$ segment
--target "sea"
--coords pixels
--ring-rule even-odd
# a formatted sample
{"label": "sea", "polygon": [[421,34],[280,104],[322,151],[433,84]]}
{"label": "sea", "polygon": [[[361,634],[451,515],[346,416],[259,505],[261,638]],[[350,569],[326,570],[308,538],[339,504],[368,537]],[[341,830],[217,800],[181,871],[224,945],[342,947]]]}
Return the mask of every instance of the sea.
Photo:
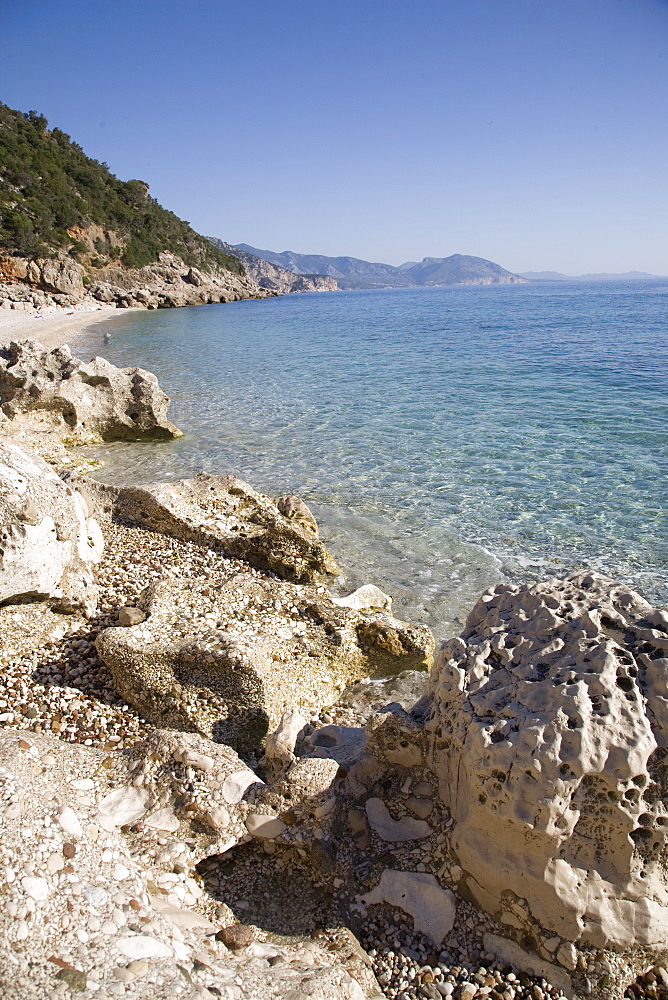
{"label": "sea", "polygon": [[591,568],[623,581],[660,606],[668,603],[668,282],[534,282],[524,285],[440,287],[297,294],[264,300],[126,314],[93,328],[78,355],[101,354],[119,366],[138,365],[153,371],[172,400],[169,416],[184,432],[182,439],[164,443],[111,443],[86,449],[106,464],[96,477],[106,482],[131,483],[180,479],[201,471],[236,475],[267,495],[299,494],[314,511],[323,537],[343,571],[334,588],[342,594],[370,581],[394,597],[395,615],[430,625],[439,640],[460,632],[479,594],[501,581],[519,583]]}

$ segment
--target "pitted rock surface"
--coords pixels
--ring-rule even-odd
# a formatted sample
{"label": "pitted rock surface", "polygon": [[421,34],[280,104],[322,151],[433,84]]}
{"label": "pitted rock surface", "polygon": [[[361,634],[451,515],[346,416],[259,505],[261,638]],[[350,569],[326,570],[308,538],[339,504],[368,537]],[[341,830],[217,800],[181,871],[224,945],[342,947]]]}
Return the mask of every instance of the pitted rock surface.
{"label": "pitted rock surface", "polygon": [[483,596],[470,615],[463,636],[443,644],[432,672],[428,730],[432,744],[433,769],[439,777],[440,793],[454,820],[452,843],[463,868],[471,874],[470,886],[485,908],[502,912],[513,899],[524,899],[533,920],[565,939],[607,948],[652,947],[664,954],[668,944],[668,886],[665,839],[668,824],[668,613],[652,609],[638,594],[597,574],[582,574],[525,587],[501,586]]}
{"label": "pitted rock surface", "polygon": [[129,522],[225,551],[229,555],[242,559],[259,569],[272,572],[285,579],[300,583],[339,573],[338,568],[310,523],[308,529],[303,528],[304,516],[284,516],[273,501],[234,476],[217,476],[201,473],[196,478],[171,484],[156,484],[121,488],[117,491],[116,514]]}
{"label": "pitted rock surface", "polygon": [[46,462],[8,442],[0,441],[0,602],[34,599],[49,599],[54,607],[67,611],[81,610],[91,613],[97,602],[97,589],[93,581],[93,568],[102,555],[103,541],[99,525],[89,514],[85,498],[61,480]]}
{"label": "pitted rock surface", "polygon": [[120,369],[98,356],[87,364],[73,357],[67,345],[49,351],[37,342],[26,340],[0,345],[0,398],[3,412],[11,419],[18,414],[41,410],[58,414],[67,426],[72,440],[87,441],[115,440],[173,439],[182,433],[165,418],[170,400],[160,389],[156,376],[140,368]]}
{"label": "pitted rock surface", "polygon": [[237,574],[204,583],[164,580],[149,587],[141,603],[147,619],[136,626],[106,629],[95,642],[99,653],[112,672],[118,692],[157,725],[192,730],[240,747],[256,747],[289,708],[312,714],[333,703],[346,685],[363,677],[429,666],[433,645],[431,634],[426,627],[408,625],[382,612],[356,611],[336,606],[323,587],[296,585],[246,574]]}

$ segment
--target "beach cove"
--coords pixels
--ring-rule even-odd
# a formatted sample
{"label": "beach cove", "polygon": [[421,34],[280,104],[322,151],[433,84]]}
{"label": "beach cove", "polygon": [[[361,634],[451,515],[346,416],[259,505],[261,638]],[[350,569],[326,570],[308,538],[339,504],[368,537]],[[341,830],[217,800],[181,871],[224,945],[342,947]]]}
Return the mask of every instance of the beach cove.
{"label": "beach cove", "polygon": [[[256,737],[245,742],[232,715],[222,744],[188,732],[203,725],[182,676],[176,703],[186,709],[186,724],[133,692],[150,692],[151,672],[118,697],[122,664],[176,631],[206,663],[232,648],[224,629],[241,627],[240,664],[269,625],[274,672],[307,653],[315,667],[323,636],[355,631],[361,654],[376,656],[380,675],[396,670],[387,659],[415,656],[423,633],[390,617],[387,596],[372,591],[347,606],[313,578],[326,569],[311,514],[290,493],[272,502],[228,477],[197,480],[199,486],[157,487],[147,491],[100,486],[70,473],[65,491],[100,528],[105,545],[95,576],[100,593],[97,609],[67,615],[46,605],[5,605],[3,662],[6,681],[4,776],[17,767],[33,791],[34,825],[40,826],[41,782],[75,781],[76,801],[58,814],[68,859],[82,853],[74,880],[104,909],[101,888],[95,886],[96,842],[116,859],[115,890],[105,875],[104,892],[149,926],[89,917],[86,929],[63,955],[59,981],[94,995],[116,995],[115,982],[142,995],[161,996],[171,979],[170,956],[176,953],[198,976],[189,996],[283,996],[263,991],[290,988],[272,969],[276,957],[290,967],[293,977],[317,975],[322,998],[376,996],[379,986],[388,997],[449,996],[612,996],[612,979],[623,985],[647,964],[629,938],[625,919],[615,925],[593,900],[590,918],[601,925],[605,951],[555,935],[537,935],[536,912],[548,926],[556,919],[555,903],[541,904],[542,882],[522,886],[531,908],[508,911],[499,925],[495,861],[465,891],[460,880],[480,865],[488,849],[478,842],[450,795],[435,791],[434,778],[448,770],[448,756],[435,755],[432,733],[447,729],[460,711],[445,679],[470,655],[472,669],[487,654],[491,680],[499,651],[515,647],[518,628],[529,660],[545,643],[544,628],[569,636],[576,621],[617,621],[628,633],[616,677],[629,654],[640,664],[650,631],[659,651],[668,618],[628,590],[590,573],[534,587],[503,585],[476,606],[466,637],[444,645],[418,714],[374,714],[386,702],[399,698],[408,710],[415,696],[399,682],[363,686],[352,696],[300,715],[294,708],[303,691],[276,705],[262,759]],[[54,861],[42,876],[40,863],[29,862],[21,885],[32,901],[16,927],[31,929],[62,867]],[[252,511],[248,524],[267,526],[240,558],[220,554],[224,517],[239,518],[237,497]],[[518,745],[494,737],[482,772],[478,750],[462,745],[460,769],[478,761],[467,780],[483,788],[499,771],[507,745],[522,756]],[[297,880],[301,904],[289,919],[281,909],[275,878]],[[617,650],[597,624],[587,640],[605,678],[609,656]],[[513,802],[520,788],[498,786],[507,821],[524,843]],[[5,440],[27,447],[31,431],[18,417],[2,426]],[[232,498],[227,514],[201,518],[209,491]],[[542,710],[560,716],[550,671],[561,670],[558,660],[548,669]],[[69,779],[52,773],[64,740],[72,749]],[[624,698],[640,681],[625,671],[624,683],[605,690],[605,699]],[[5,819],[20,821],[26,809],[10,794]],[[349,790],[332,781],[343,765],[357,775]],[[105,334],[105,325],[81,330],[79,348]],[[317,949],[306,948],[304,933],[325,924]],[[607,740],[629,740],[628,731],[603,723]],[[637,732],[639,770],[653,743]],[[17,997],[43,982],[40,974],[22,979]],[[370,957],[343,930],[341,921],[354,925]],[[243,774],[249,793],[224,792]],[[80,466],[76,451],[60,450],[72,470]],[[221,854],[239,861],[221,877]],[[83,929],[78,919],[61,925],[66,935]],[[484,829],[486,790],[474,828]],[[139,446],[124,443],[96,446],[120,452]],[[125,878],[135,878],[134,898],[122,889]],[[322,892],[333,877],[335,892],[326,904]],[[522,686],[523,659],[520,654],[514,682]],[[503,612],[502,634],[495,623],[496,607]],[[159,452],[166,445],[147,443],[139,447]],[[225,717],[224,703],[216,703],[214,717]],[[502,718],[494,722],[494,734],[504,735]],[[126,957],[114,968],[114,946]],[[484,732],[490,716],[484,709],[479,724]],[[371,866],[360,882],[360,859]],[[521,926],[508,937],[511,915]],[[95,457],[87,446],[80,467]],[[62,326],[53,339],[75,331]],[[611,834],[621,816],[608,818]],[[399,928],[402,911],[413,919]],[[518,734],[529,722],[517,716]],[[486,637],[496,633],[493,655]],[[237,743],[241,757],[224,744]],[[395,860],[388,868],[387,844]]]}

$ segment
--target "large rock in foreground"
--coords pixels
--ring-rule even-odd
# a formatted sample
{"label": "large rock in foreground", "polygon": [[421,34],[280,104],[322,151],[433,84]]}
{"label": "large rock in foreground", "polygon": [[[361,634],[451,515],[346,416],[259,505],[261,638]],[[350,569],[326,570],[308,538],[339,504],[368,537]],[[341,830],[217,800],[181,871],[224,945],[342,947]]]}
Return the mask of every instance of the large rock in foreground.
{"label": "large rock in foreground", "polygon": [[118,693],[158,726],[197,731],[235,746],[256,747],[286,710],[297,707],[308,715],[334,703],[345,686],[364,677],[430,666],[434,640],[425,626],[410,626],[381,611],[356,611],[336,605],[324,589],[259,578],[249,573],[200,584],[164,580],[151,586],[141,601],[147,620],[133,626],[106,629],[95,642],[101,659],[111,668]]}
{"label": "large rock in foreground", "polygon": [[0,399],[3,413],[10,418],[33,411],[48,411],[62,417],[71,437],[80,441],[166,439],[178,437],[182,433],[165,418],[170,400],[161,390],[155,375],[140,368],[120,369],[99,356],[87,364],[73,357],[67,345],[50,351],[37,342],[27,340],[0,345]]}
{"label": "large rock in foreground", "polygon": [[68,611],[81,610],[91,613],[97,604],[97,589],[93,582],[93,567],[102,555],[103,541],[99,525],[89,514],[86,498],[64,483],[42,459],[6,442],[0,441],[0,602],[34,599],[49,599],[57,609]]}
{"label": "large rock in foreground", "polygon": [[338,567],[318,537],[317,525],[305,504],[294,497],[280,497],[276,502],[252,489],[248,484],[233,476],[217,476],[201,473],[196,478],[169,484],[157,484],[120,488],[116,494],[115,513],[131,523],[223,551],[229,555],[242,559],[258,569],[275,573],[281,578],[300,583],[310,582],[323,576],[339,574]]}
{"label": "large rock in foreground", "polygon": [[668,946],[668,885],[665,841],[668,818],[668,613],[654,610],[635,593],[595,574],[581,575],[522,588],[500,587],[477,603],[460,638],[449,641],[438,654],[432,681],[433,719],[430,726],[437,741],[434,761],[442,793],[455,821],[452,843],[481,900],[500,908],[509,893],[525,899],[533,919],[561,937],[599,947]]}

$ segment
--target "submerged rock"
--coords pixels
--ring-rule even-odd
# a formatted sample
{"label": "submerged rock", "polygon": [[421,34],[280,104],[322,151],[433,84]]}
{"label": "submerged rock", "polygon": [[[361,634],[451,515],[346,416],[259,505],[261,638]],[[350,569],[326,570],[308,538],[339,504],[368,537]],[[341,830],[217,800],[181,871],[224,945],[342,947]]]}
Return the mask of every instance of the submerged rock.
{"label": "submerged rock", "polygon": [[66,345],[50,351],[37,342],[27,340],[0,345],[0,396],[2,411],[10,418],[33,411],[48,411],[61,417],[74,441],[169,439],[181,436],[181,432],[165,418],[170,400],[161,390],[155,375],[140,368],[120,369],[98,356],[87,364],[73,357]]}

